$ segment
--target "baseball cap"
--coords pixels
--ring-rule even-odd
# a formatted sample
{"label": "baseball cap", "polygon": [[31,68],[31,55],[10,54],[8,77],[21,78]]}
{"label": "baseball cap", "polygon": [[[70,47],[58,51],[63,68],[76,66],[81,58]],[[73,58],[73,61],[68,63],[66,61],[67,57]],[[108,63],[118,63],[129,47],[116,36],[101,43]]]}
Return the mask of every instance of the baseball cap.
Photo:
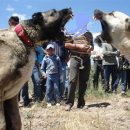
{"label": "baseball cap", "polygon": [[54,49],[54,45],[52,44],[48,44],[46,48],[46,50],[51,48]]}

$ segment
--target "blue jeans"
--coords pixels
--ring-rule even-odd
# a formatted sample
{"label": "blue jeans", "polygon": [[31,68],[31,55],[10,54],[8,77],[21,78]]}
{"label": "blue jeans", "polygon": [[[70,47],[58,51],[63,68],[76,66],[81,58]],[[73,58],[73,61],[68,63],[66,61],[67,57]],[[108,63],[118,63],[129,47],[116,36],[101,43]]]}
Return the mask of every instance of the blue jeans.
{"label": "blue jeans", "polygon": [[104,72],[105,86],[105,90],[106,92],[109,91],[110,87],[109,88],[110,75],[112,77],[111,86],[111,90],[114,91],[117,89],[117,84],[118,86],[117,81],[117,65],[105,65],[103,66],[104,68]]}
{"label": "blue jeans", "polygon": [[103,86],[104,88],[104,75],[103,70],[102,61],[100,60],[94,60],[94,70],[93,83],[94,88],[98,88],[98,82],[99,84],[98,80],[99,82],[99,77],[101,73],[101,78]]}
{"label": "blue jeans", "polygon": [[47,75],[46,86],[46,98],[47,102],[51,103],[52,101],[59,102],[60,101],[59,86],[59,74],[57,73],[55,74],[49,74]]}
{"label": "blue jeans", "polygon": [[65,87],[65,93],[64,91],[65,97],[67,97],[69,84],[69,68],[67,64],[66,69],[66,74]]}
{"label": "blue jeans", "polygon": [[28,88],[28,82],[26,82],[20,91],[18,97],[19,102],[20,101],[20,97],[22,97],[24,107],[25,105],[26,107],[29,103],[29,99]]}
{"label": "blue jeans", "polygon": [[29,101],[28,86],[28,82],[26,83],[25,83],[21,91],[22,93],[22,97],[24,102],[24,106],[28,105]]}
{"label": "blue jeans", "polygon": [[118,74],[117,82],[119,85],[119,81],[121,85],[121,90],[124,91],[126,91],[126,87],[127,79],[127,71],[125,70],[121,70]]}
{"label": "blue jeans", "polygon": [[35,65],[33,69],[32,80],[34,87],[34,92],[35,100],[38,101],[40,100],[41,96],[41,91],[40,80],[38,67]]}
{"label": "blue jeans", "polygon": [[66,71],[67,63],[63,61],[61,61],[62,69],[61,68],[62,71],[60,77],[60,89],[59,87],[60,92],[60,96],[63,97],[64,95],[64,94],[66,87],[65,89],[66,85],[65,87],[67,81],[65,80],[67,80],[66,75]]}

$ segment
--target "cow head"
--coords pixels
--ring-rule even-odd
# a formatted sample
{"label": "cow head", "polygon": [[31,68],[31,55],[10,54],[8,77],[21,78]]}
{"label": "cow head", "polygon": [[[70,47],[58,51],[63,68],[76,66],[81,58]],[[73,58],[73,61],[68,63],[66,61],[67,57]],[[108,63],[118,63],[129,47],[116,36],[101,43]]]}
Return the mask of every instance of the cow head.
{"label": "cow head", "polygon": [[94,18],[95,20],[99,20],[101,24],[102,28],[101,38],[105,41],[107,41],[107,42],[112,44],[117,48],[123,53],[127,55],[129,54],[130,55],[129,51],[130,49],[130,20],[129,16],[121,12],[115,11],[108,13],[98,10],[95,10],[94,13]]}
{"label": "cow head", "polygon": [[45,12],[42,12],[34,13],[32,16],[33,23],[41,26],[44,31],[43,34],[43,38],[46,39],[59,39],[63,40],[65,36],[64,34],[64,30],[63,32],[65,24],[70,20],[71,17],[72,19],[73,14],[71,8],[65,8],[67,9],[57,10],[53,9]]}

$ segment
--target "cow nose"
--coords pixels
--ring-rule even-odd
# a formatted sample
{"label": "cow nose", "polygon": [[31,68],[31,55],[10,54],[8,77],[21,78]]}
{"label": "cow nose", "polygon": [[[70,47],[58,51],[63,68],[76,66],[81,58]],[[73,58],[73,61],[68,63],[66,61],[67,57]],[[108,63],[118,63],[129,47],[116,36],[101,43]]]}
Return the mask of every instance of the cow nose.
{"label": "cow nose", "polygon": [[72,8],[70,7],[67,9],[72,10]]}
{"label": "cow nose", "polygon": [[94,10],[94,15],[102,15],[103,13],[101,10],[97,9]]}
{"label": "cow nose", "polygon": [[95,9],[94,12],[94,19],[101,19],[103,14],[103,12],[101,10],[97,9]]}
{"label": "cow nose", "polygon": [[72,12],[72,8],[71,7],[67,9],[69,10],[67,11]]}
{"label": "cow nose", "polygon": [[73,12],[71,7],[68,8],[69,12],[73,13],[71,12]]}

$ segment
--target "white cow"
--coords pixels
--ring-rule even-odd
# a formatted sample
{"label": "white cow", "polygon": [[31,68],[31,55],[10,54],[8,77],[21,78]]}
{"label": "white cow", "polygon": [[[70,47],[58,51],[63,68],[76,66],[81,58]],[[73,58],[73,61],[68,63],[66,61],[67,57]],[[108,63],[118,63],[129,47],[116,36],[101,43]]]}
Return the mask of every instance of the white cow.
{"label": "white cow", "polygon": [[120,50],[122,54],[123,53],[130,61],[130,17],[127,15],[121,12],[116,11],[110,12],[112,13],[107,13],[99,10],[95,10],[94,13],[94,17],[95,19],[100,21],[101,23],[102,29],[101,38],[109,43],[113,44],[113,46],[114,46]]}

